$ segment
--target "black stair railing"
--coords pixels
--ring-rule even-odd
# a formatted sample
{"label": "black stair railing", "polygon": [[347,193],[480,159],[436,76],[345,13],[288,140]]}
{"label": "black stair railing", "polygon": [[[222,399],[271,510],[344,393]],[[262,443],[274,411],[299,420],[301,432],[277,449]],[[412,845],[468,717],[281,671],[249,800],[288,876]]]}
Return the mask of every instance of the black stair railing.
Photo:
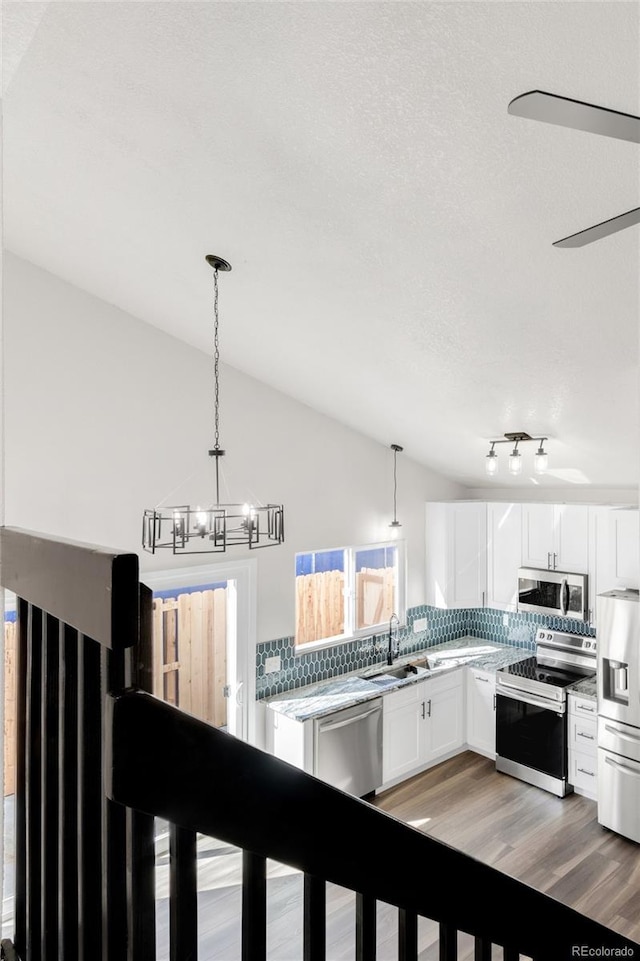
{"label": "black stair railing", "polygon": [[138,580],[137,557],[4,527],[0,531],[0,584],[18,595],[18,749],[16,779],[15,934],[1,944],[6,961],[156,961],[154,817],[170,822],[170,961],[198,961],[197,833],[217,838],[243,850],[242,961],[267,961],[267,858],[303,872],[303,961],[326,961],[326,882],[355,891],[355,961],[376,961],[376,902],[398,906],[398,961],[418,961],[418,918],[430,918],[439,925],[439,961],[457,961],[458,931],[474,938],[476,961],[491,959],[493,945],[502,945],[503,960],[562,961],[576,956],[577,945],[632,958],[640,946],[552,899],[291,766],[151,696],[151,594]]}
{"label": "black stair railing", "polygon": [[456,961],[458,931],[476,938],[476,958],[491,958],[490,945],[504,945],[504,959],[532,958],[536,961],[560,961],[574,957],[580,945],[606,950],[637,950],[639,946],[531,887],[432,838],[365,802],[349,795],[139,690],[109,696],[107,712],[108,741],[106,786],[109,796],[124,804],[180,824],[182,830],[212,836],[245,850],[243,929],[250,941],[243,949],[243,961],[266,961],[266,893],[263,864],[267,857],[301,871],[305,877],[305,961],[323,959],[323,935],[311,934],[323,925],[324,883],[331,882],[356,892],[356,959],[374,961],[376,938],[376,900],[399,907],[399,959],[417,959],[416,917],[425,917],[440,923],[440,961]]}

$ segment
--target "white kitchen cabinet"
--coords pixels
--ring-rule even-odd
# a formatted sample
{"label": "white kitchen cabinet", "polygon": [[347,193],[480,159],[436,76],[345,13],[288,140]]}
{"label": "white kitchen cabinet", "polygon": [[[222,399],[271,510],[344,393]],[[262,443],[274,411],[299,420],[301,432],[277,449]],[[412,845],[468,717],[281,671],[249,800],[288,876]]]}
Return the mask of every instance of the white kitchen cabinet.
{"label": "white kitchen cabinet", "polygon": [[298,721],[274,710],[266,709],[265,726],[266,746],[268,751],[277,757],[309,773],[313,773],[313,723],[311,719],[304,721]]}
{"label": "white kitchen cabinet", "polygon": [[428,503],[426,513],[426,548],[427,604],[441,608],[468,608],[485,606],[486,594],[486,505],[482,502],[448,502],[444,503]]}
{"label": "white kitchen cabinet", "polygon": [[540,569],[547,569],[577,573],[588,573],[589,563],[589,508],[585,505],[535,503],[522,505],[522,566]]}
{"label": "white kitchen cabinet", "polygon": [[467,744],[471,749],[488,757],[495,758],[496,744],[495,719],[495,693],[496,687],[495,672],[468,667],[466,680],[467,686]]}
{"label": "white kitchen cabinet", "polygon": [[427,733],[422,714],[426,715],[426,702],[424,694],[425,682],[420,682],[385,694],[383,700],[383,783],[394,781],[418,769],[424,762],[427,751]]}
{"label": "white kitchen cabinet", "polygon": [[464,741],[464,724],[465,714],[463,674],[462,669],[446,677],[436,678],[426,682],[427,706],[427,720],[429,724],[429,761],[434,761],[442,756],[453,753],[461,747]]}
{"label": "white kitchen cabinet", "polygon": [[592,699],[569,693],[568,700],[568,780],[576,792],[594,800],[597,796],[597,702]]}
{"label": "white kitchen cabinet", "polygon": [[442,676],[430,678],[387,693],[383,699],[383,783],[388,784],[399,780],[427,767],[443,756],[455,753],[463,744],[464,717],[463,680],[462,670],[456,670]]}
{"label": "white kitchen cabinet", "polygon": [[487,584],[486,607],[509,611],[517,611],[517,573],[522,564],[522,505],[510,503],[491,503],[487,503]]}
{"label": "white kitchen cabinet", "polygon": [[590,623],[596,625],[597,595],[615,589],[640,588],[640,512],[636,509],[626,509],[611,507],[598,506],[589,508],[589,540],[590,552],[589,575],[589,595]]}

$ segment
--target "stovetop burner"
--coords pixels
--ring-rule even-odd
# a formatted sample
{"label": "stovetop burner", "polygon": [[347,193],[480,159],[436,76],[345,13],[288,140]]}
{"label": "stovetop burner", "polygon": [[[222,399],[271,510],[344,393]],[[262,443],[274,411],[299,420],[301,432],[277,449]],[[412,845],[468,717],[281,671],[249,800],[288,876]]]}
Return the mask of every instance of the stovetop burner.
{"label": "stovetop burner", "polygon": [[560,669],[539,663],[535,655],[524,660],[508,666],[501,669],[500,673],[507,674],[560,688],[565,688],[585,677],[585,673],[577,673],[564,669]]}

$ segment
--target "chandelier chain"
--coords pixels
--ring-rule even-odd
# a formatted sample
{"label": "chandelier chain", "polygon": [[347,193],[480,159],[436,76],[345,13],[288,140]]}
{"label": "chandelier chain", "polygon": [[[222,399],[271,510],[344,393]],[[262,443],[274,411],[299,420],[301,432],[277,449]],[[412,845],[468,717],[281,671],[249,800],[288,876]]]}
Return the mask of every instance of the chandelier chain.
{"label": "chandelier chain", "polygon": [[219,326],[218,303],[218,270],[214,268],[214,339],[213,343],[214,349],[214,416],[215,438],[214,449],[219,451]]}

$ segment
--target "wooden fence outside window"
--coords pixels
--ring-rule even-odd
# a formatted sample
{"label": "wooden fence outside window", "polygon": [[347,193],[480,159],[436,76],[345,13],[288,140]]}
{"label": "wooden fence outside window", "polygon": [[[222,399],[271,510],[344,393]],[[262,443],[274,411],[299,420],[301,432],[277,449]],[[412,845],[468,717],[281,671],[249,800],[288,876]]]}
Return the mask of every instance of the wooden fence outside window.
{"label": "wooden fence outside window", "polygon": [[[344,600],[345,580],[343,571],[336,570],[296,576],[296,628],[295,639],[298,646],[327,638],[338,637],[345,633],[345,605]],[[394,609],[396,582],[396,567],[374,569],[363,569],[356,574],[356,629],[363,629],[388,622]]]}

